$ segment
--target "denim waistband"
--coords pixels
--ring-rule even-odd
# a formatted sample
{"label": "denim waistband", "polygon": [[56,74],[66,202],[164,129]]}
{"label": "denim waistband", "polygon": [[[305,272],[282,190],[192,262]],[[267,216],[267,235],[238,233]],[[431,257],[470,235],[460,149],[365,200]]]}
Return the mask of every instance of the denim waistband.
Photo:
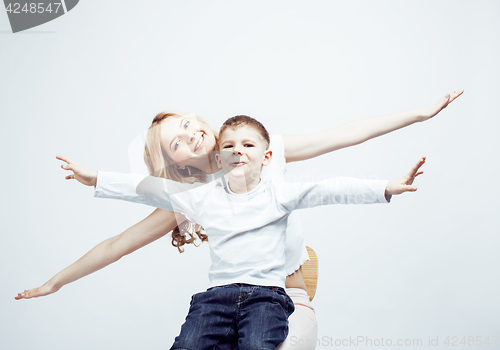
{"label": "denim waistband", "polygon": [[279,290],[285,292],[285,291],[282,287],[270,286],[255,285],[243,283],[234,283],[232,284],[225,285],[219,286],[215,286],[207,289],[207,291],[214,290],[212,289],[229,288],[244,288],[263,289],[273,291]]}

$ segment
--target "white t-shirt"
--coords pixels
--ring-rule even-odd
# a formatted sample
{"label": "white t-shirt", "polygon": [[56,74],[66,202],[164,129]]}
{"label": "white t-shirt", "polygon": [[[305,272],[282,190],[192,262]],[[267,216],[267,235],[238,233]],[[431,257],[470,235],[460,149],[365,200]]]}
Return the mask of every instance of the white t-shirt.
{"label": "white t-shirt", "polygon": [[[291,213],[288,218],[286,233],[286,237],[285,254],[286,258],[285,267],[285,274],[287,276],[293,273],[305,262],[309,260],[309,258],[304,240],[304,233],[300,218],[296,213]],[[283,140],[281,134],[271,135],[269,148],[273,154],[271,163],[267,166],[263,167],[261,177],[263,180],[283,178],[287,169],[287,165],[285,157],[285,150]],[[225,175],[222,170],[214,174],[208,174],[205,182],[210,182]],[[188,215],[185,216],[192,222],[196,221]]]}
{"label": "white t-shirt", "polygon": [[[293,273],[305,262],[309,260],[309,258],[304,240],[304,231],[298,214],[292,212],[287,219],[285,254],[286,259],[285,264],[285,274],[287,276]],[[267,166],[263,167],[261,177],[263,180],[283,178],[287,170],[287,165],[285,155],[285,149],[282,134],[270,135],[270,144],[269,148],[272,152],[272,162]],[[221,170],[216,176],[222,176],[223,172]]]}
{"label": "white t-shirt", "polygon": [[150,176],[99,172],[95,193],[96,197],[112,198],[141,203],[171,211],[180,212],[203,226],[208,237],[212,264],[209,270],[209,287],[237,283],[285,287],[285,248],[287,219],[292,210],[330,204],[356,204],[387,203],[385,196],[386,181],[343,178],[330,179],[314,183],[290,183],[281,178],[261,181],[258,186],[248,193],[236,194],[229,190],[225,176],[204,184],[185,184]]}

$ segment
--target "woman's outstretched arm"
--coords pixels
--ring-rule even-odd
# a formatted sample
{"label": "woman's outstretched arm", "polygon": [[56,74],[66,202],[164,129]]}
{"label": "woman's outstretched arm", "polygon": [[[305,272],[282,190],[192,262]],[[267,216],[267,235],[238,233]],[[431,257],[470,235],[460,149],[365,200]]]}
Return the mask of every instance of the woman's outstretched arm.
{"label": "woman's outstretched arm", "polygon": [[160,209],[157,209],[146,218],[118,235],[103,241],[74,263],[57,274],[43,285],[37,288],[31,289],[19,294],[15,299],[28,299],[48,295],[56,292],[65,285],[103,268],[117,261],[122,257],[158,239],[174,229],[177,225],[178,219],[180,223],[185,219],[182,215]]}
{"label": "woman's outstretched arm", "polygon": [[317,133],[302,135],[283,135],[283,139],[285,148],[285,157],[287,162],[299,161],[308,159],[343,148],[358,144],[373,138],[386,134],[417,122],[421,122],[429,119],[436,115],[450,103],[463,93],[463,89],[459,91],[454,91],[434,104],[425,108],[413,110],[396,114],[375,117],[356,120],[327,131],[322,131]]}

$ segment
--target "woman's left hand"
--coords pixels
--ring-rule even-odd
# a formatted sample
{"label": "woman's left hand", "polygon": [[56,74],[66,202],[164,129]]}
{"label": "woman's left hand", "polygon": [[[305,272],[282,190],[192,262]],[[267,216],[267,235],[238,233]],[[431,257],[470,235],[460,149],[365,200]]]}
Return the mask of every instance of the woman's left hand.
{"label": "woman's left hand", "polygon": [[453,101],[458,97],[464,92],[464,90],[460,90],[458,91],[454,91],[449,94],[448,94],[443,98],[434,104],[421,110],[422,121],[424,121],[431,118],[437,114],[445,108]]}
{"label": "woman's left hand", "polygon": [[417,190],[417,186],[412,185],[415,178],[423,173],[423,171],[419,171],[419,168],[425,163],[426,157],[422,157],[412,168],[407,174],[400,178],[395,180],[389,181],[389,183],[387,184],[385,192],[386,196],[397,195],[406,192],[414,192]]}

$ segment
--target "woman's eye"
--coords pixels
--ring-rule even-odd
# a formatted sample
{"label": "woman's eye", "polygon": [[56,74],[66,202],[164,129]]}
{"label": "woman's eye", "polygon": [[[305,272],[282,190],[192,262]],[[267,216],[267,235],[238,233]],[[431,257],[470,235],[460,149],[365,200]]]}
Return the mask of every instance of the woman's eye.
{"label": "woman's eye", "polygon": [[185,129],[189,126],[190,122],[188,120],[184,125]]}
{"label": "woman's eye", "polygon": [[174,146],[174,150],[177,150],[178,147],[180,143],[181,142],[177,141]]}

